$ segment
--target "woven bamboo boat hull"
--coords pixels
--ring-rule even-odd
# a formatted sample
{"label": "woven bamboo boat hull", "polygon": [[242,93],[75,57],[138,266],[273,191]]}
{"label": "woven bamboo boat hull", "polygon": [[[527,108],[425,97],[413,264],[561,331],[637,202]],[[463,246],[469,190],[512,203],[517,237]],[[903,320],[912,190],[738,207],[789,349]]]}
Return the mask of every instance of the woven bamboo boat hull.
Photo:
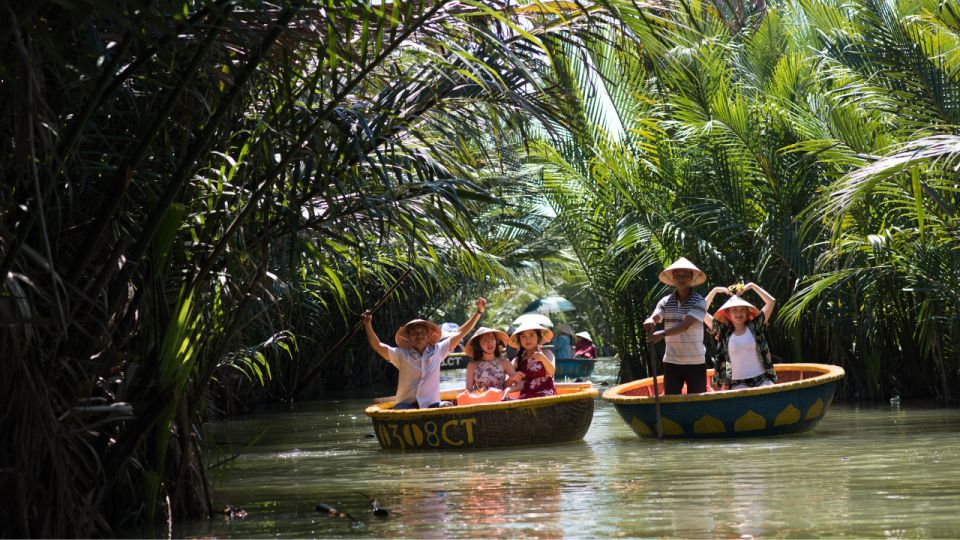
{"label": "woven bamboo boat hull", "polygon": [[[554,444],[582,439],[591,424],[597,392],[589,383],[562,384],[557,384],[559,395],[548,397],[431,409],[393,410],[394,401],[369,406],[364,412],[372,419],[376,435],[381,446],[390,450],[460,450],[497,447]],[[458,392],[442,392],[441,399],[454,400]]]}
{"label": "woven bamboo boat hull", "polygon": [[556,359],[556,370],[555,379],[572,378],[587,378],[592,375],[596,363],[596,359],[575,358],[571,359]]}
{"label": "woven bamboo boat hull", "polygon": [[[837,383],[844,377],[844,370],[836,365],[804,364],[777,364],[778,383],[768,387],[689,395],[660,396],[664,438],[724,438],[781,435],[804,432],[813,429],[823,417],[832,402]],[[603,399],[613,403],[618,413],[637,435],[644,438],[656,438],[656,414],[651,377],[611,388],[604,392]],[[657,379],[662,391],[662,375]],[[711,369],[707,374],[708,380],[712,373]]]}

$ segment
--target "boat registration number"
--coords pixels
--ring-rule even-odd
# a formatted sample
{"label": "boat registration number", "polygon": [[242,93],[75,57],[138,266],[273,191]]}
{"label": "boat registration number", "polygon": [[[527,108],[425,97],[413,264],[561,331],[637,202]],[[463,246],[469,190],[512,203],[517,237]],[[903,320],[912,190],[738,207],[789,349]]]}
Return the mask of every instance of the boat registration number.
{"label": "boat registration number", "polygon": [[377,434],[382,444],[386,447],[396,447],[401,449],[414,448],[420,448],[426,445],[431,447],[450,446],[458,447],[465,444],[470,445],[474,443],[474,428],[477,418],[451,419],[441,423],[427,420],[421,424],[413,423],[400,424],[394,423],[382,423],[377,426]]}

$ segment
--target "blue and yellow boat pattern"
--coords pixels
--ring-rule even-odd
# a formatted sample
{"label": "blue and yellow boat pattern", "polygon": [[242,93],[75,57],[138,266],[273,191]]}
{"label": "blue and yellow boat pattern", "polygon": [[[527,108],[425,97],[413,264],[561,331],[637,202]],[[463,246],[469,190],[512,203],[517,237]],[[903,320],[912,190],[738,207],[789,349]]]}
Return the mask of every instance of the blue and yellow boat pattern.
{"label": "blue and yellow boat pattern", "polygon": [[[772,386],[731,391],[711,392],[701,394],[660,396],[660,404],[664,438],[719,438],[780,435],[810,431],[821,420],[832,402],[837,382],[844,377],[844,370],[838,366],[808,363],[775,365],[779,382]],[[618,413],[638,436],[656,438],[656,418],[655,401],[652,391],[652,377],[610,388],[604,392],[603,399],[614,404]],[[662,393],[662,375],[657,379]],[[712,374],[712,369],[707,375],[708,379]]]}

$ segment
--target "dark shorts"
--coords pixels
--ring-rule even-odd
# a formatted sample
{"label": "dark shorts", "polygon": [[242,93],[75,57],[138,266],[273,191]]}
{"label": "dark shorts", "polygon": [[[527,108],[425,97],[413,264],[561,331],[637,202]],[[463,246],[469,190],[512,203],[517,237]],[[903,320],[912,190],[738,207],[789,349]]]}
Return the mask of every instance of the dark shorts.
{"label": "dark shorts", "polygon": [[681,394],[684,383],[687,385],[687,394],[703,393],[706,392],[706,364],[686,365],[663,362],[664,378],[664,394],[668,395],[675,394]]}
{"label": "dark shorts", "polygon": [[418,409],[419,407],[418,403],[414,402],[399,402],[394,405],[393,410],[397,410]]}
{"label": "dark shorts", "polygon": [[[411,403],[407,402],[400,402],[393,406],[393,410],[398,410],[419,409],[419,405],[415,402]],[[428,408],[436,408],[444,406],[449,406],[453,404],[447,401],[442,401],[431,404]]]}

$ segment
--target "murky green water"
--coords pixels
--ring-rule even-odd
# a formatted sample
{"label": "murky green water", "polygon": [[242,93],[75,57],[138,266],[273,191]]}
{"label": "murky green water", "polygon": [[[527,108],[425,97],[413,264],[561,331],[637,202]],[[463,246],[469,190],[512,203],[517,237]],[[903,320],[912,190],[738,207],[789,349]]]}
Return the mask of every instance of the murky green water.
{"label": "murky green water", "polygon": [[[616,537],[960,537],[960,410],[913,404],[870,407],[834,404],[813,433],[775,438],[697,442],[654,442],[638,439],[606,402],[599,400],[592,425],[583,442],[545,447],[438,453],[402,453],[381,451],[363,409],[367,401],[349,400],[298,405],[294,411],[282,410],[248,416],[212,427],[215,438],[237,455],[215,491],[215,504],[240,506],[248,512],[247,518],[177,523],[173,536],[266,537]],[[314,507],[322,501],[351,514],[357,521],[319,514]],[[390,513],[388,518],[373,517],[367,495],[376,497]],[[594,381],[611,381],[617,366],[600,364]],[[255,445],[241,446],[259,436]]]}

